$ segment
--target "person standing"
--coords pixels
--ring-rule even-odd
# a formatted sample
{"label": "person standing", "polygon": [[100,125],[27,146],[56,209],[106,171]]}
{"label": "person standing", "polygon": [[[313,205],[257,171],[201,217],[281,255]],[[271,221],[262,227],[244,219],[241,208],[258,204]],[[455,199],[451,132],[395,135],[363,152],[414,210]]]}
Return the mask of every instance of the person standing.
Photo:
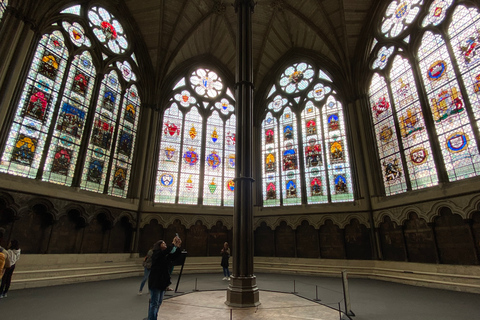
{"label": "person standing", "polygon": [[157,320],[158,311],[162,303],[165,291],[171,283],[171,280],[169,270],[173,261],[179,256],[181,252],[179,249],[182,242],[180,238],[177,236],[173,239],[172,244],[168,245],[161,239],[154,244],[152,258],[152,264],[148,281],[148,284],[150,292],[150,299],[148,315],[148,320]]}
{"label": "person standing", "polygon": [[230,273],[228,268],[229,266],[230,249],[229,248],[228,242],[225,242],[223,247],[221,251],[222,258],[221,261],[221,265],[223,268],[224,278],[221,280],[230,280]]}
{"label": "person standing", "polygon": [[19,260],[21,251],[18,241],[14,239],[10,242],[9,249],[3,252],[7,255],[5,266],[5,271],[3,275],[0,287],[0,298],[7,298],[7,293],[9,289],[14,270],[15,270],[16,262]]}
{"label": "person standing", "polygon": [[4,254],[3,249],[1,246],[2,240],[5,233],[5,229],[4,228],[0,228],[0,277],[3,277],[4,272],[4,268],[6,259],[6,251]]}
{"label": "person standing", "polygon": [[143,262],[144,272],[144,276],[141,283],[138,295],[142,295],[142,291],[145,284],[148,280],[150,274],[150,270],[152,265],[152,259],[153,251],[154,250],[150,249],[145,257],[145,258]]}

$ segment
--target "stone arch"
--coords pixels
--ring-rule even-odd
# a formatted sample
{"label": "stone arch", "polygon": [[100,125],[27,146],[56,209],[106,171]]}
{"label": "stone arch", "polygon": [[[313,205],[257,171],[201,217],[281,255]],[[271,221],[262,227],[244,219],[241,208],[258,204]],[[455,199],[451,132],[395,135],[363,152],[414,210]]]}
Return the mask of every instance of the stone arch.
{"label": "stone arch", "polygon": [[138,250],[141,255],[146,255],[147,251],[152,248],[154,243],[159,240],[164,238],[164,227],[159,223],[158,219],[152,218],[148,224],[144,224],[140,230],[139,241],[139,246]]}
{"label": "stone arch", "polygon": [[208,230],[208,256],[214,256],[219,255],[221,250],[223,247],[224,242],[228,242],[231,248],[232,242],[232,234],[231,230],[229,230],[227,226],[225,226],[221,220],[218,220],[217,223]]}
{"label": "stone arch", "polygon": [[66,207],[64,213],[60,214],[53,228],[51,240],[48,250],[49,253],[79,253],[82,242],[84,229],[87,224],[83,207],[76,205]]}
{"label": "stone arch", "polygon": [[379,237],[382,254],[384,260],[395,261],[407,261],[405,242],[403,231],[403,226],[398,224],[394,221],[387,215],[383,215],[383,222],[380,224],[378,229],[379,233]]}
{"label": "stone arch", "polygon": [[119,253],[126,253],[130,252],[133,248],[131,247],[134,228],[129,217],[129,215],[125,214],[117,219],[114,224],[110,231],[108,247],[108,252]]}
{"label": "stone arch", "polygon": [[369,229],[356,218],[352,218],[349,224],[345,228],[345,247],[347,259],[372,260],[372,249],[370,236]]}
{"label": "stone arch", "polygon": [[268,226],[266,221],[262,221],[254,231],[254,256],[262,256],[271,257],[275,256],[275,233],[270,226]]}
{"label": "stone arch", "polygon": [[296,242],[296,247],[297,257],[302,258],[320,258],[319,239],[319,235],[317,230],[307,220],[303,220],[300,225],[296,228],[295,232]]}
{"label": "stone arch", "polygon": [[22,210],[18,220],[15,223],[12,229],[11,238],[19,241],[23,253],[35,253],[33,254],[47,253],[51,239],[52,230],[55,220],[58,215],[51,202],[42,198],[32,198]]}
{"label": "stone arch", "polygon": [[474,245],[474,240],[470,231],[470,228],[459,214],[453,213],[450,207],[440,207],[438,210],[439,215],[435,219],[434,229],[440,262],[448,264],[477,264],[478,262]]}
{"label": "stone arch", "polygon": [[429,263],[438,263],[438,258],[436,245],[432,228],[428,225],[426,219],[420,218],[416,212],[410,212],[408,216],[409,217],[404,224],[404,233],[407,251],[408,261],[412,262]]}
{"label": "stone arch", "polygon": [[187,232],[186,243],[184,247],[186,247],[188,252],[190,256],[207,256],[208,251],[208,247],[207,243],[208,239],[208,229],[200,219],[196,221],[195,225],[191,226]]}
{"label": "stone arch", "polygon": [[323,225],[319,229],[320,256],[327,259],[345,259],[346,257],[345,249],[344,230],[334,223],[334,221],[328,218]]}
{"label": "stone arch", "polygon": [[275,232],[275,252],[277,257],[296,257],[295,246],[295,234],[293,228],[284,220],[280,222],[279,226],[276,227]]}

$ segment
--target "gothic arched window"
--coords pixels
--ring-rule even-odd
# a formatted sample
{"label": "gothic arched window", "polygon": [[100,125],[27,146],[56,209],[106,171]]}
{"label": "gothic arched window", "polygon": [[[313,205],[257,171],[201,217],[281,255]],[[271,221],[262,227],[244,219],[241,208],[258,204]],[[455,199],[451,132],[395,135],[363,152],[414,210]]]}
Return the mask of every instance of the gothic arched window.
{"label": "gothic arched window", "polygon": [[168,106],[163,115],[163,123],[156,183],[155,202],[166,203],[195,205],[200,204],[212,206],[233,206],[234,198],[235,152],[235,140],[236,120],[234,112],[235,101],[232,92],[215,71],[203,67],[192,71],[174,86]]}
{"label": "gothic arched window", "polygon": [[270,91],[267,98],[267,113],[262,123],[262,186],[264,206],[280,206],[301,205],[304,201],[308,204],[348,201],[354,200],[343,107],[332,87],[332,80],[322,71],[304,62],[291,64],[281,75]]}
{"label": "gothic arched window", "polygon": [[134,56],[120,21],[104,8],[95,6],[87,8],[77,5],[61,11],[58,19],[40,39],[31,63],[2,156],[0,171],[68,186],[78,186],[82,189],[126,198],[131,170],[140,105],[136,76],[133,69],[137,68]]}
{"label": "gothic arched window", "polygon": [[453,4],[453,0],[435,0],[428,7],[420,0],[392,1],[386,10],[375,39],[370,61],[370,66],[373,74],[369,89],[369,98],[386,196],[436,185],[442,180],[454,181],[480,175],[480,165],[478,121],[480,117],[480,51],[480,8],[464,4]]}

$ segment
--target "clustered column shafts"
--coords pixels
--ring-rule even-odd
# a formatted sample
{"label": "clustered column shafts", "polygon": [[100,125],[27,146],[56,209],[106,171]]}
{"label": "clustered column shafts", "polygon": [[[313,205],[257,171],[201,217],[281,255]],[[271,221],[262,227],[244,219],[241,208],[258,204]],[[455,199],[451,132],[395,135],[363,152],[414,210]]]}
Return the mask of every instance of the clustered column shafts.
{"label": "clustered column shafts", "polygon": [[236,137],[236,169],[233,232],[233,244],[232,248],[233,264],[233,275],[227,293],[227,305],[238,307],[249,307],[259,305],[259,294],[253,270],[253,255],[254,251],[253,238],[253,184],[254,180],[252,176],[253,152],[253,93],[254,87],[253,80],[252,45],[252,22],[251,17],[255,4],[252,0],[237,0],[234,5],[238,18],[237,41],[236,90],[236,109],[237,121],[236,126],[237,130]]}

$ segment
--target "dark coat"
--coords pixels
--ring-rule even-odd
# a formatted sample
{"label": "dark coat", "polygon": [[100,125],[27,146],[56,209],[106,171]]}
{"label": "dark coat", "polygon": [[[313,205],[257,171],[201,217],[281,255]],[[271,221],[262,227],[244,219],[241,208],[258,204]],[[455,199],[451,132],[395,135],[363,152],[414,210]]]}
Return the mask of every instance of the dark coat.
{"label": "dark coat", "polygon": [[170,275],[169,270],[173,262],[181,253],[181,249],[178,247],[174,253],[169,253],[172,251],[173,245],[171,244],[164,250],[153,250],[151,271],[149,276],[148,285],[150,289],[158,289],[164,291],[171,283]]}
{"label": "dark coat", "polygon": [[221,253],[222,255],[221,266],[228,269],[229,265],[230,249],[228,248],[227,250],[223,249],[222,249]]}

